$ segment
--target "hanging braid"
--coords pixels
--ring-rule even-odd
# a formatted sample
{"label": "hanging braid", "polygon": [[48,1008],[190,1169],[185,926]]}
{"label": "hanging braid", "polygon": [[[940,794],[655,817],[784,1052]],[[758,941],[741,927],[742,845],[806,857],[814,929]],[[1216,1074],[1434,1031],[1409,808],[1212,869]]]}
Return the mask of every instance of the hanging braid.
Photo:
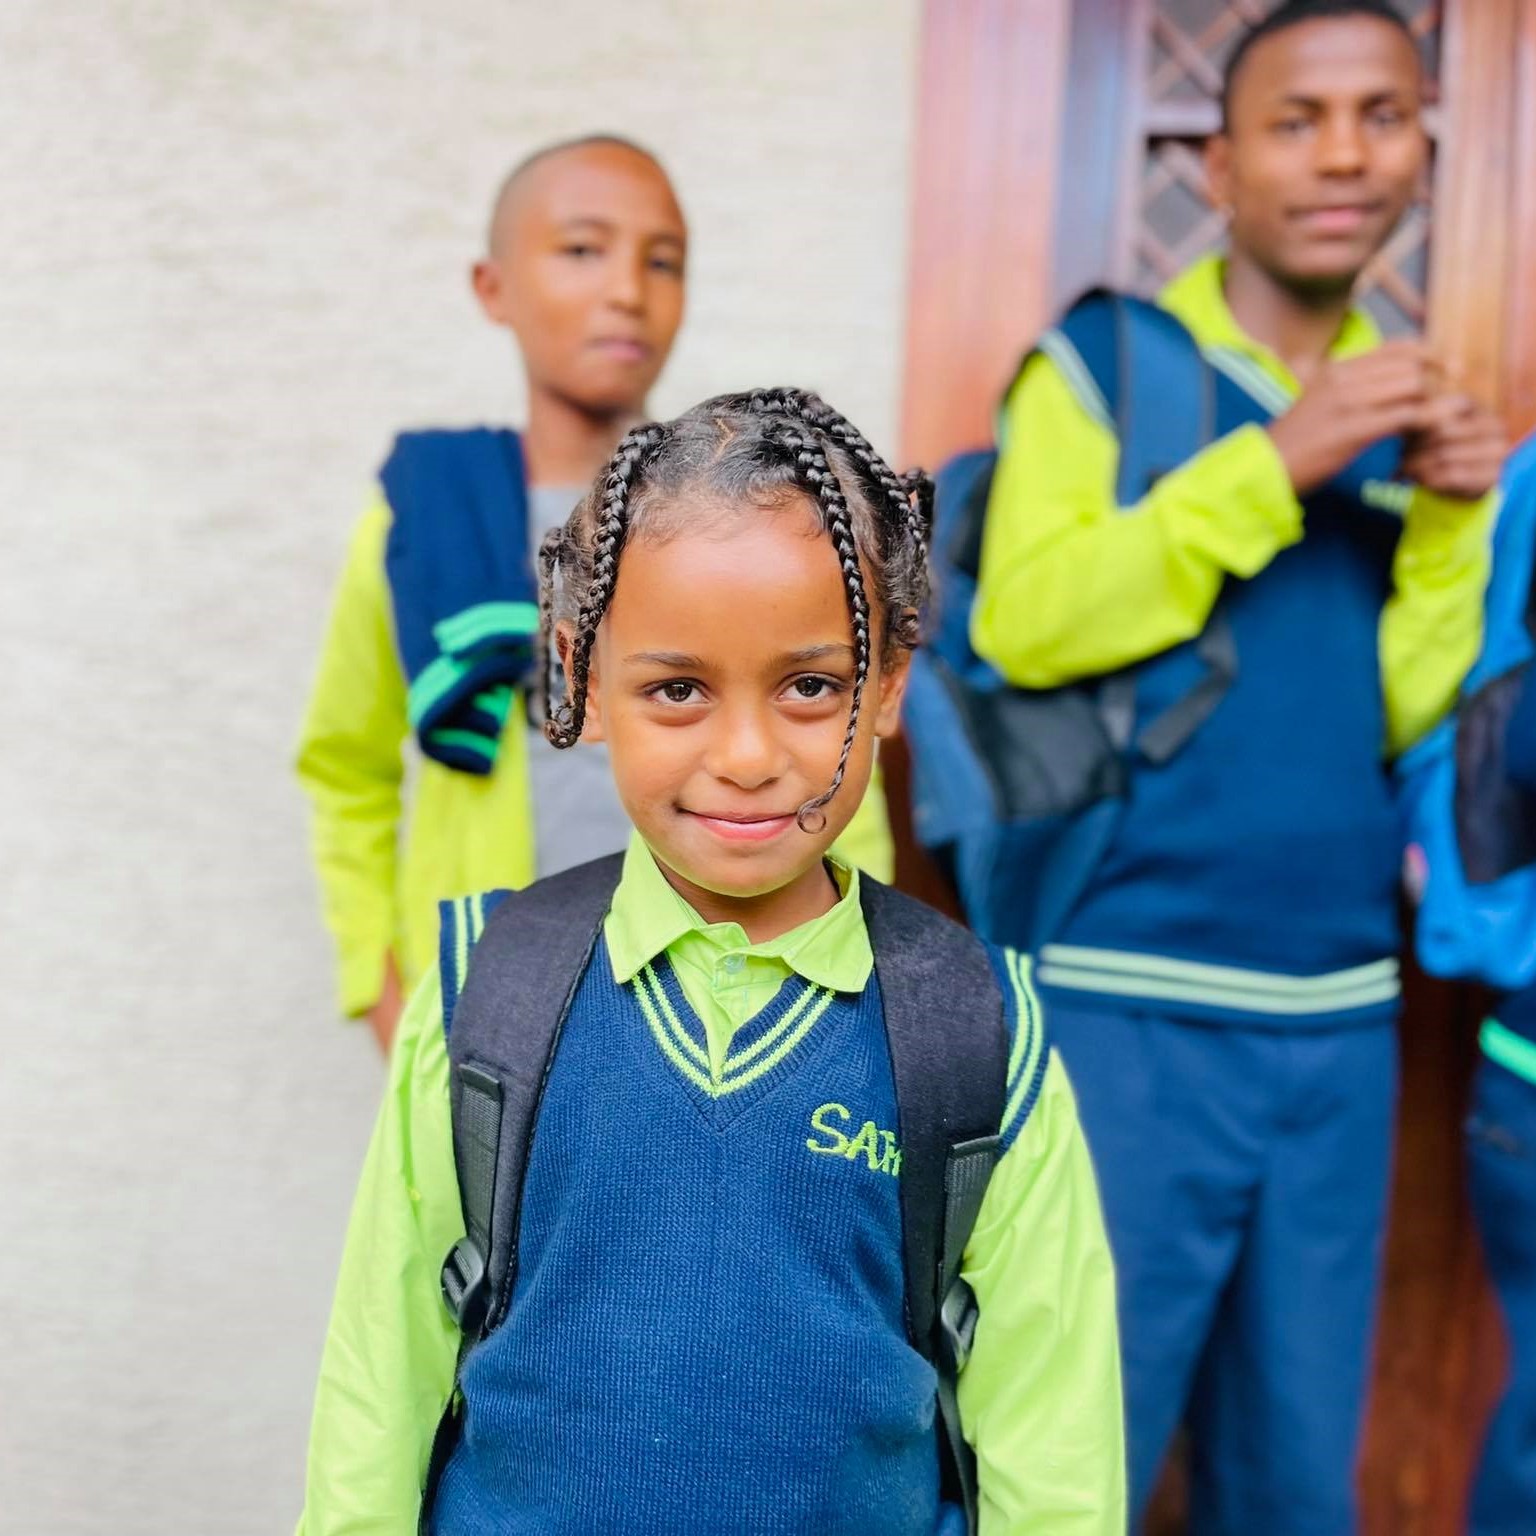
{"label": "hanging braid", "polygon": [[[584,724],[592,644],[613,596],[622,550],[638,534],[671,538],[705,508],[727,508],[727,515],[777,509],[792,495],[810,500],[838,558],[852,629],[855,675],[839,763],[828,789],[799,808],[800,826],[809,832],[825,821],[823,809],[841,787],[856,737],[875,641],[875,605],[887,650],[916,645],[918,616],[926,597],[926,552],[932,485],[919,471],[898,477],[854,426],[814,394],[793,389],[773,389],[716,397],[665,426],[647,424],[628,433],[594,487],[563,528],[547,538],[540,552],[540,616],[544,635],[541,661],[550,666],[551,637],[557,625],[571,625],[565,660],[567,698],[555,708],[546,703],[545,731],[557,748],[575,744]],[[866,587],[866,571],[874,588],[874,603]]]}
{"label": "hanging braid", "polygon": [[553,712],[554,682],[554,594],[555,574],[565,534],[565,527],[557,525],[544,535],[537,553],[539,630],[534,649],[534,692],[529,701],[531,718],[543,723],[546,731]]}
{"label": "hanging braid", "polygon": [[[620,555],[628,532],[631,488],[647,459],[665,442],[666,428],[656,423],[645,423],[631,430],[619,444],[603,477],[594,533],[590,566],[566,663],[567,697],[557,708],[546,708],[545,732],[548,739],[558,748],[571,747],[580,737],[585,718],[590,657],[597,629],[612,597]],[[565,539],[561,541],[557,558],[563,564]],[[548,579],[552,599],[554,561]],[[545,622],[541,595],[541,624]]]}
{"label": "hanging braid", "polygon": [[822,810],[840,788],[856,735],[870,665],[871,635],[869,607],[848,505],[842,486],[815,431],[797,429],[787,417],[777,439],[794,454],[799,479],[818,503],[823,522],[832,541],[841,569],[854,640],[855,673],[848,720],[838,764],[828,789],[800,807],[797,818],[803,831],[816,831],[825,820]]}

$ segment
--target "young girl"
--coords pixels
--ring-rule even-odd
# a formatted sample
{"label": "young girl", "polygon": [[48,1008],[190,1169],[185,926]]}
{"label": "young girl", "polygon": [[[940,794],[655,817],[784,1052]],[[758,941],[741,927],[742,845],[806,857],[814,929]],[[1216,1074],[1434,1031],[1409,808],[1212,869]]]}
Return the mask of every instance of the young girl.
{"label": "young girl", "polygon": [[[457,1433],[421,1526],[439,1532],[619,1532],[932,1533],[965,1525],[941,1500],[935,1371],[908,1335],[915,1297],[903,1289],[902,1133],[880,980],[918,975],[925,956],[872,945],[857,871],[827,856],[867,785],[876,739],[894,732],[925,584],[925,483],[897,477],[851,425],[813,396],[783,389],[722,397],[626,436],[597,485],[543,550],[541,608],[569,684],[548,725],[555,745],[603,740],[634,833],[591,956],[572,983],[522,1173],[514,1281],[503,1319],[465,1351],[438,1289],[443,1257],[466,1237],[452,1139],[445,1003],[451,1024],[460,962],[426,981],[408,1006],[352,1220],[318,1389],[302,1533],[415,1529],[438,1425],[458,1387]],[[1113,1274],[1069,1084],[1045,1040],[1025,962],[988,950],[1009,1034],[997,1158],[961,1266],[979,1313],[958,1386],[959,1416],[977,1463],[982,1536],[1120,1534],[1125,1521]],[[944,921],[907,902],[919,933]],[[491,986],[469,952],[467,989]]]}

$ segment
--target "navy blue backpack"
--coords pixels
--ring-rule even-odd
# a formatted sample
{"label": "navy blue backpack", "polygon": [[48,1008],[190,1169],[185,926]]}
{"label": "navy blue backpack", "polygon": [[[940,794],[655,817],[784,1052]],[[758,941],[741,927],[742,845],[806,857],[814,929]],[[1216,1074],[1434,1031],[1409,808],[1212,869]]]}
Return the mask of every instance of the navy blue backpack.
{"label": "navy blue backpack", "polygon": [[[1172,757],[1212,713],[1235,676],[1238,658],[1219,602],[1195,648],[1205,670],[1190,691],[1137,730],[1135,668],[1051,690],[1013,687],[971,648],[969,629],[979,570],[983,527],[997,451],[963,453],[944,466],[937,477],[932,562],[934,593],[925,645],[915,656],[903,715],[911,757],[914,833],[952,878],[971,925],[986,939],[1033,951],[1060,932],[1111,841],[1136,762],[1161,763]],[[1193,457],[1216,436],[1218,387],[1228,388],[1186,328],[1169,312],[1134,298],[1098,289],[1084,297],[1036,347],[1055,363],[1077,395],[1119,440],[1116,498],[1127,509],[1140,501],[1159,477]]]}
{"label": "navy blue backpack", "polygon": [[1518,991],[1536,982],[1536,796],[1512,782],[1505,761],[1507,725],[1525,689],[1532,686],[1531,665],[1536,656],[1536,441],[1534,437],[1511,459],[1504,478],[1504,497],[1493,540],[1493,571],[1486,599],[1484,644],[1452,714],[1399,761],[1397,772],[1411,847],[1419,864],[1412,881],[1422,888],[1415,940],[1420,962],[1431,975],[1475,980],[1502,991]]}

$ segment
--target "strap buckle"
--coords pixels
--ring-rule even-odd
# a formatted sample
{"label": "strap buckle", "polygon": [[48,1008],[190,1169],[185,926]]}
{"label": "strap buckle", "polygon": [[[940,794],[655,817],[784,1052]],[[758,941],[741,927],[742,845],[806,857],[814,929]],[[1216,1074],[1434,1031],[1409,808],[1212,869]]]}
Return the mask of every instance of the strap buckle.
{"label": "strap buckle", "polygon": [[445,1259],[440,1276],[441,1291],[448,1310],[463,1333],[467,1335],[476,1332],[484,1320],[489,1300],[489,1290],[486,1260],[478,1245],[467,1236],[458,1241]]}
{"label": "strap buckle", "polygon": [[943,1297],[940,1309],[940,1332],[941,1350],[947,1358],[946,1362],[957,1375],[965,1366],[969,1357],[979,1316],[979,1308],[972,1288],[965,1280],[957,1279]]}

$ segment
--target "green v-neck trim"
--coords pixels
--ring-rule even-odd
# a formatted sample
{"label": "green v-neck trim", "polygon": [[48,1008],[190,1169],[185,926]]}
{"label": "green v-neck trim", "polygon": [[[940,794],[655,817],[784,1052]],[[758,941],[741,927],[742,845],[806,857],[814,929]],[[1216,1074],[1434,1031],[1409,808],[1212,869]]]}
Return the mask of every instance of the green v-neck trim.
{"label": "green v-neck trim", "polygon": [[641,967],[630,985],[654,1040],[668,1062],[691,1086],[712,1100],[719,1100],[757,1084],[786,1064],[813,1032],[838,994],[794,976],[787,979],[771,1000],[738,1030],[718,1076],[712,1071],[703,1022],[688,1001],[673,970],[663,956]]}

